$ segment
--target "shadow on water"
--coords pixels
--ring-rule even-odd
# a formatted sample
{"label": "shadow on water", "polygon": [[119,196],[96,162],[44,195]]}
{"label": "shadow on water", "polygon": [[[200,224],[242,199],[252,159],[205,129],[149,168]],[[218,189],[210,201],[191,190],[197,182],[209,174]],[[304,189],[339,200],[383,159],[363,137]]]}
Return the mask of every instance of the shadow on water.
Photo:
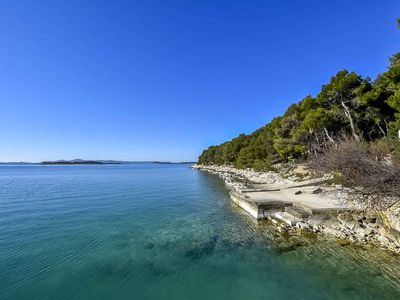
{"label": "shadow on water", "polygon": [[123,281],[127,279],[133,271],[134,269],[134,263],[132,260],[130,260],[125,261],[109,262],[101,264],[98,268],[99,275],[104,278],[108,279],[112,279],[116,281]]}
{"label": "shadow on water", "polygon": [[218,239],[218,235],[214,235],[207,241],[198,245],[193,248],[186,251],[185,256],[191,258],[192,260],[196,260],[201,258],[204,256],[208,256],[212,255],[216,246]]}

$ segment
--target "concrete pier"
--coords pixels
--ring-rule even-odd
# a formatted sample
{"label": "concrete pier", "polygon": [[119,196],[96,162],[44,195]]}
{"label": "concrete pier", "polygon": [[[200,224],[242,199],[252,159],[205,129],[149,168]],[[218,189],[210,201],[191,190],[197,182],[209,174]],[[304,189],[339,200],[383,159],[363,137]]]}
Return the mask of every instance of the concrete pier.
{"label": "concrete pier", "polygon": [[237,205],[243,209],[256,219],[263,219],[267,218],[266,212],[279,211],[283,210],[287,206],[291,206],[291,203],[286,203],[278,201],[270,201],[263,203],[258,202],[248,196],[244,194],[232,191],[230,193],[231,200]]}
{"label": "concrete pier", "polygon": [[232,201],[247,212],[256,219],[264,219],[278,212],[287,212],[278,216],[284,222],[298,222],[292,220],[297,220],[301,221],[304,217],[311,215],[320,215],[325,216],[336,215],[345,211],[358,211],[358,209],[349,205],[335,195],[327,193],[315,193],[319,186],[309,184],[304,184],[297,186],[283,186],[272,185],[268,186],[264,185],[259,188],[246,189],[241,191],[231,191],[230,196]]}

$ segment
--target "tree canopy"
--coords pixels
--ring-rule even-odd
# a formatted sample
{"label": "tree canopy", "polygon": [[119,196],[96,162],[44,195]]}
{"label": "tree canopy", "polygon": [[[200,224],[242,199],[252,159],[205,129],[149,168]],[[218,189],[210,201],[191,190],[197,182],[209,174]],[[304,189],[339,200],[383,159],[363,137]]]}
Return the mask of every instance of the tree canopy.
{"label": "tree canopy", "polygon": [[[265,170],[270,168],[274,163],[299,159],[305,159],[319,147],[332,143],[341,135],[350,135],[357,141],[362,140],[369,142],[385,138],[395,138],[400,127],[400,52],[393,55],[389,60],[388,69],[382,73],[373,81],[353,72],[342,70],[332,77],[328,83],[322,86],[321,90],[316,97],[307,96],[297,103],[291,104],[283,115],[275,118],[269,123],[248,135],[242,134],[237,137],[218,146],[212,146],[202,152],[198,160],[200,164],[229,164],[239,168],[252,168],[258,170]],[[400,18],[398,22],[400,27]]]}

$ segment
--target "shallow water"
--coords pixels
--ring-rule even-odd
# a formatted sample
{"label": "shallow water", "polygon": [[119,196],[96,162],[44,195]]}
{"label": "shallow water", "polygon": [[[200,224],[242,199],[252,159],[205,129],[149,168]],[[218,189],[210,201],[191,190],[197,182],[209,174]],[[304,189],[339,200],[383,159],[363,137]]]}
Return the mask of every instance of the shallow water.
{"label": "shallow water", "polygon": [[78,166],[0,166],[0,299],[247,299],[400,299],[400,260],[398,256],[370,247],[364,248],[344,247],[331,240],[293,237],[289,240],[273,238],[273,229],[265,222],[256,222],[232,205],[223,182],[215,176],[189,169],[187,165],[134,164],[130,165]]}

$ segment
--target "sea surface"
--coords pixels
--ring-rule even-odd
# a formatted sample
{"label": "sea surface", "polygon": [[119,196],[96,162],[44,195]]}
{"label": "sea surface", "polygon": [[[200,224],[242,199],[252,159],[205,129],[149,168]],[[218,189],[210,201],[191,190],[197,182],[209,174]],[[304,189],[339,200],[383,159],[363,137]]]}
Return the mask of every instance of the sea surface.
{"label": "sea surface", "polygon": [[123,165],[59,166],[0,166],[0,299],[230,299],[400,299],[400,259],[397,255],[371,247],[342,246],[334,240],[312,237],[275,237],[273,227],[266,222],[256,222],[232,204],[223,182],[216,176],[190,169],[188,165],[129,164]]}

